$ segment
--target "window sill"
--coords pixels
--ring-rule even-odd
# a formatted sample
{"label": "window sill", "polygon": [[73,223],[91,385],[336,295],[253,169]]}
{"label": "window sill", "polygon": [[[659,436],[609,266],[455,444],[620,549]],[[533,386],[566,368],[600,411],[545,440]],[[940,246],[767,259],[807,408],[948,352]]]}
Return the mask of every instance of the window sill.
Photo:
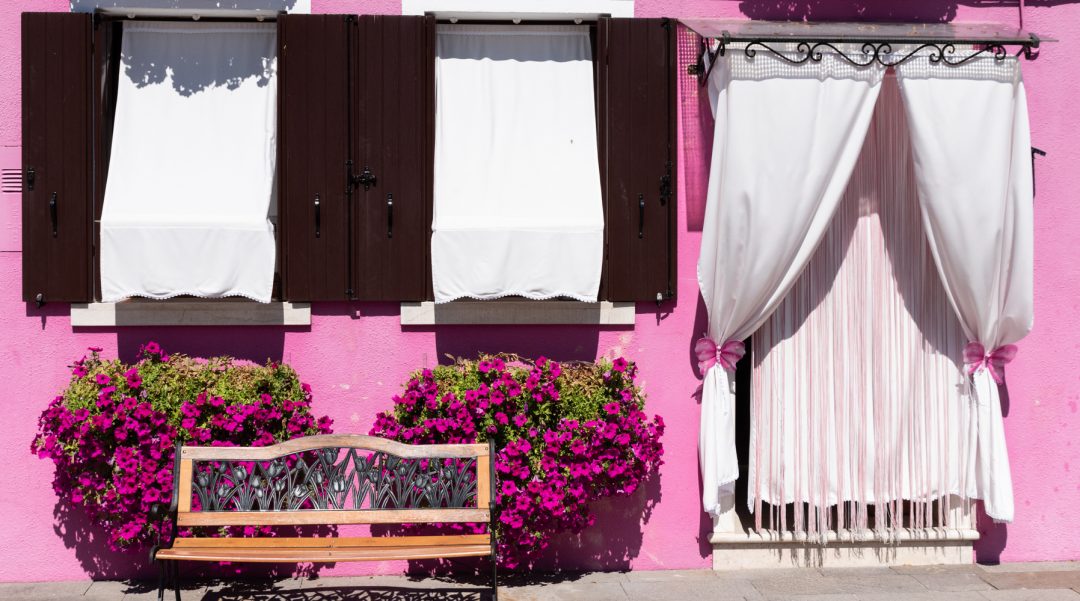
{"label": "window sill", "polygon": [[273,302],[264,304],[251,301],[233,300],[170,300],[164,301],[131,300],[117,303],[75,303],[71,305],[71,323],[73,327],[158,326],[311,326],[311,312],[310,303]]}
{"label": "window sill", "polygon": [[431,302],[405,302],[401,304],[400,324],[404,326],[445,325],[521,325],[535,324],[558,325],[614,325],[633,326],[635,322],[635,303],[602,301],[594,303],[575,301],[538,301],[522,299],[507,299],[496,301],[458,301],[442,304]]}

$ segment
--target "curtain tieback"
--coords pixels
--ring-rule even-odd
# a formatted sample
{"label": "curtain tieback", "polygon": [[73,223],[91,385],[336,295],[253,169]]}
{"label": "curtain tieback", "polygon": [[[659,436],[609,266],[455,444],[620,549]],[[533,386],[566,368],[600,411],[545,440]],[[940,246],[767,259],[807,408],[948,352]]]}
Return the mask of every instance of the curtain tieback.
{"label": "curtain tieback", "polygon": [[694,350],[698,360],[699,371],[703,375],[712,367],[719,363],[726,371],[735,371],[735,365],[745,354],[745,345],[740,341],[730,340],[719,346],[710,337],[703,337],[696,342]]}
{"label": "curtain tieback", "polygon": [[988,371],[995,382],[999,385],[1004,384],[1003,366],[1012,361],[1017,352],[1017,347],[1011,344],[1001,346],[988,353],[980,342],[969,342],[964,349],[964,362],[967,366],[966,371],[970,376],[985,368]]}

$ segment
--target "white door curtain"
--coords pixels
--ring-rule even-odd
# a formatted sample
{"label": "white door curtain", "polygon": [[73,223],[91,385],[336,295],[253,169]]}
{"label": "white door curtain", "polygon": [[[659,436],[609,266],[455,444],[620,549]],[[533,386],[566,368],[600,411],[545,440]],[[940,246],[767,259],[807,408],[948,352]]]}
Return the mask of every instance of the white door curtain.
{"label": "white door curtain", "polygon": [[1028,113],[1019,60],[1012,57],[1002,61],[983,56],[958,67],[937,70],[925,60],[910,61],[896,69],[909,123],[917,184],[927,237],[949,299],[969,341],[963,357],[973,381],[978,407],[977,489],[988,516],[998,521],[1012,522],[1014,512],[1011,480],[998,387],[1004,385],[1003,364],[1011,360],[1017,349],[1012,345],[1028,334],[1033,324],[1033,190]]}
{"label": "white door curtain", "polygon": [[974,495],[975,408],[961,363],[966,338],[947,298],[924,232],[905,113],[896,78],[886,75],[860,155],[830,226],[806,268],[767,321],[752,335],[749,454],[747,458],[747,495],[757,532],[805,533],[810,541],[835,533],[849,539],[886,538],[903,528],[968,528],[969,498]]}
{"label": "white door curtain", "polygon": [[716,127],[697,278],[708,314],[708,337],[696,345],[704,374],[699,446],[704,508],[715,516],[729,509],[739,469],[735,445],[734,363],[743,353],[742,344],[771,314],[804,267],[827,229],[863,143],[884,73],[878,68],[857,68],[830,54],[819,61],[796,66],[761,52],[751,61],[735,50],[713,67],[709,85],[714,87]]}
{"label": "white door curtain", "polygon": [[[863,142],[885,68],[878,65],[856,68],[826,53],[821,61],[792,66],[763,52],[751,59],[739,51],[727,53],[710,76],[717,122],[698,276],[709,319],[709,331],[697,348],[705,374],[700,445],[704,507],[715,515],[729,509],[738,468],[735,452],[731,366],[742,353],[741,341],[751,335],[779,305],[819,244],[835,211]],[[959,68],[931,64],[920,56],[897,70],[909,124],[917,185],[926,235],[949,300],[970,340],[962,358],[978,392],[978,478],[971,497],[985,499],[987,514],[998,520],[1012,519],[1011,492],[997,389],[1002,367],[1016,350],[1010,346],[1031,328],[1032,252],[1030,145],[1023,89],[1016,59],[977,58]]]}
{"label": "white door curtain", "polygon": [[102,300],[112,302],[135,296],[162,299],[183,295],[209,298],[239,296],[262,302],[270,302],[275,268],[275,235],[269,216],[275,180],[276,144],[276,27],[269,23],[213,23],[125,22],[111,155],[101,222],[101,268]]}
{"label": "white door curtain", "polygon": [[433,225],[431,247],[434,296],[438,304],[464,298],[486,300],[512,295],[533,299],[564,297],[582,301],[596,301],[602,267],[604,226],[597,144],[591,43],[587,26],[441,25],[437,29],[436,82],[437,86]]}

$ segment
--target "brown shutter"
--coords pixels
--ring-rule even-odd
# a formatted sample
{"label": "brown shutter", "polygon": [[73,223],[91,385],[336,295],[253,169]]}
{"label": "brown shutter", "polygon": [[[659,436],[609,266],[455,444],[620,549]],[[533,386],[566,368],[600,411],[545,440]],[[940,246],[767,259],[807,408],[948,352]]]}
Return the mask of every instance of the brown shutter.
{"label": "brown shutter", "polygon": [[349,298],[349,211],[347,189],[348,134],[349,30],[355,28],[355,17],[342,15],[298,15],[281,15],[278,20],[279,50],[279,155],[278,234],[284,298],[295,301],[344,300]]}
{"label": "brown shutter", "polygon": [[600,147],[606,221],[605,298],[614,301],[656,301],[659,295],[666,300],[674,295],[676,278],[675,75],[674,22],[664,19],[601,18],[598,29]]}
{"label": "brown shutter", "polygon": [[355,61],[357,72],[353,96],[355,108],[354,174],[370,173],[375,181],[353,186],[355,298],[364,300],[404,301],[428,299],[431,293],[429,252],[432,198],[434,127],[434,18],[421,16],[361,16]]}
{"label": "brown shutter", "polygon": [[22,18],[22,60],[23,214],[23,300],[40,302],[63,301],[87,302],[91,300],[92,251],[91,246],[92,206],[91,97],[92,53],[92,15],[83,13],[23,13]]}

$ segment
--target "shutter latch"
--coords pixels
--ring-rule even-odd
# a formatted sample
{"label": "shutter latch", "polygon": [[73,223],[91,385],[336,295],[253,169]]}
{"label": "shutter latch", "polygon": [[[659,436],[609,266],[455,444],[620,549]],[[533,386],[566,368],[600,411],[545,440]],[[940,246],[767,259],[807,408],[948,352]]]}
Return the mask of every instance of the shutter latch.
{"label": "shutter latch", "polygon": [[27,191],[33,191],[35,186],[36,174],[34,167],[27,167],[25,176],[26,186]]}
{"label": "shutter latch", "polygon": [[358,175],[351,175],[351,182],[354,187],[358,185],[363,186],[364,190],[367,191],[376,184],[377,180],[376,176],[370,171],[369,167],[365,166],[362,172]]}

